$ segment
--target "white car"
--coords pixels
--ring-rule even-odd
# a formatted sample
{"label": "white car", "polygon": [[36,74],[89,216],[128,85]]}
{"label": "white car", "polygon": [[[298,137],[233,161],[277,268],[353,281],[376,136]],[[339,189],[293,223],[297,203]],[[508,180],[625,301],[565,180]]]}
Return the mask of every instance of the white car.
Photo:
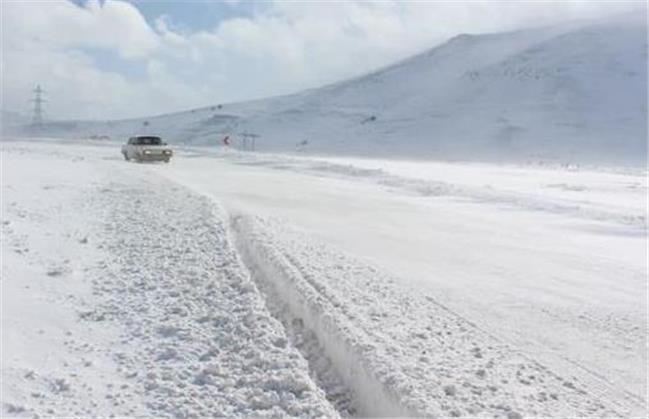
{"label": "white car", "polygon": [[131,137],[126,144],[122,146],[121,151],[126,161],[133,159],[138,162],[145,161],[163,161],[167,163],[169,162],[173,154],[173,152],[161,138],[156,136],[138,136],[134,137]]}

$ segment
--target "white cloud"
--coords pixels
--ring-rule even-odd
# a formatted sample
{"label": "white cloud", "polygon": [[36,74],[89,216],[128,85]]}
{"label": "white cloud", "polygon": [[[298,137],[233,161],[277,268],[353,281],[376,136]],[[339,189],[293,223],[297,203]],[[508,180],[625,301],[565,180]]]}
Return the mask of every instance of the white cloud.
{"label": "white cloud", "polygon": [[109,0],[102,4],[95,0],[89,0],[83,8],[66,1],[48,1],[6,2],[3,7],[3,32],[5,40],[16,41],[20,39],[38,39],[44,47],[52,49],[65,49],[79,47],[95,47],[116,49],[123,57],[129,58],[145,56],[154,52],[159,46],[159,41],[155,32],[151,29],[137,9],[128,3]]}
{"label": "white cloud", "polygon": [[[574,1],[550,2],[473,1],[469,2],[353,2],[273,2],[251,16],[227,19],[211,31],[181,32],[174,30],[173,17],[161,16],[150,26],[135,6],[120,0],[90,0],[83,8],[66,1],[21,2],[2,1],[3,101],[6,109],[27,111],[30,90],[37,81],[45,85],[50,94],[49,111],[53,118],[110,118],[153,114],[218,103],[285,93],[357,75],[428,48],[460,32],[480,33],[553,23],[561,20],[594,18],[626,11],[635,4]],[[93,51],[102,51],[114,57],[115,65],[109,66],[97,61]],[[142,69],[140,78],[131,76],[127,67]]]}

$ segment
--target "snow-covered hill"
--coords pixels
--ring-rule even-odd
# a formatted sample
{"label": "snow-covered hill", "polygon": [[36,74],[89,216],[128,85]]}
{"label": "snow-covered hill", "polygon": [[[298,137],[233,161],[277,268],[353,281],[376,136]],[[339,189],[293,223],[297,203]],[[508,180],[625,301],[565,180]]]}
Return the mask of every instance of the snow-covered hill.
{"label": "snow-covered hill", "polygon": [[647,26],[644,17],[623,16],[607,21],[486,35],[460,35],[437,47],[402,62],[361,77],[292,95],[242,103],[220,105],[157,117],[120,121],[51,123],[45,129],[50,136],[85,136],[107,134],[118,138],[143,131],[160,134],[177,143],[216,144],[223,135],[230,134],[238,141],[244,133],[257,134],[256,149],[278,151],[303,150],[313,153],[324,153],[471,160],[550,160],[607,163],[645,163],[647,130]]}

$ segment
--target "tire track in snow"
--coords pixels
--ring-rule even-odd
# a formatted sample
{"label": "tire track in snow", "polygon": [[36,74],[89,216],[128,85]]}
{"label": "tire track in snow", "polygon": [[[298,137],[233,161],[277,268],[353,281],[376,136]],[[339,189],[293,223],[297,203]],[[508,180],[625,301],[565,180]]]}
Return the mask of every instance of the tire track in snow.
{"label": "tire track in snow", "polygon": [[328,358],[345,385],[352,391],[356,413],[365,416],[483,416],[518,418],[525,416],[567,417],[582,416],[611,417],[626,416],[624,407],[605,399],[597,399],[581,381],[567,372],[555,373],[509,345],[486,333],[426,295],[410,295],[379,271],[311,243],[305,235],[287,233],[271,221],[243,215],[236,215],[230,219],[234,240],[255,281],[273,306],[279,306],[286,325],[298,319],[317,339],[321,353],[314,355]]}
{"label": "tire track in snow", "polygon": [[412,417],[421,415],[401,405],[396,397],[375,378],[372,371],[365,366],[362,344],[348,340],[349,334],[343,329],[351,326],[340,324],[336,321],[337,317],[326,311],[333,309],[325,304],[313,304],[307,295],[316,296],[318,291],[311,288],[298,271],[283,255],[271,247],[261,247],[254,240],[250,240],[252,232],[244,216],[232,216],[231,223],[234,241],[243,260],[256,284],[266,296],[269,309],[285,326],[294,343],[309,362],[316,381],[325,392],[327,397],[343,416],[371,416]]}
{"label": "tire track in snow", "polygon": [[337,417],[336,413],[307,374],[308,368],[298,351],[288,344],[281,324],[271,317],[254,285],[247,276],[227,235],[227,219],[219,207],[209,200],[182,187],[150,177],[146,168],[133,165],[121,169],[129,175],[112,183],[99,194],[96,203],[105,209],[107,235],[104,246],[113,256],[105,265],[105,275],[94,282],[94,291],[106,301],[96,310],[124,327],[123,346],[113,353],[121,370],[132,382],[136,392],[144,397],[149,414],[155,416],[198,417]]}

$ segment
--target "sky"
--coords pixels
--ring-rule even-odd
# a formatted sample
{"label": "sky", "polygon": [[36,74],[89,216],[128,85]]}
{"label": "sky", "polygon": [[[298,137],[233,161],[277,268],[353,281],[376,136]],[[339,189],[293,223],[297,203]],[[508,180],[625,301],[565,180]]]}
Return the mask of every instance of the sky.
{"label": "sky", "polygon": [[359,75],[431,48],[460,33],[483,33],[504,31],[581,19],[595,19],[643,7],[644,1],[455,1],[347,1],[145,0],[1,0],[0,5],[1,34],[2,110],[30,115],[32,89],[38,83],[45,89],[45,119],[114,119],[154,115],[200,107],[290,93]]}

